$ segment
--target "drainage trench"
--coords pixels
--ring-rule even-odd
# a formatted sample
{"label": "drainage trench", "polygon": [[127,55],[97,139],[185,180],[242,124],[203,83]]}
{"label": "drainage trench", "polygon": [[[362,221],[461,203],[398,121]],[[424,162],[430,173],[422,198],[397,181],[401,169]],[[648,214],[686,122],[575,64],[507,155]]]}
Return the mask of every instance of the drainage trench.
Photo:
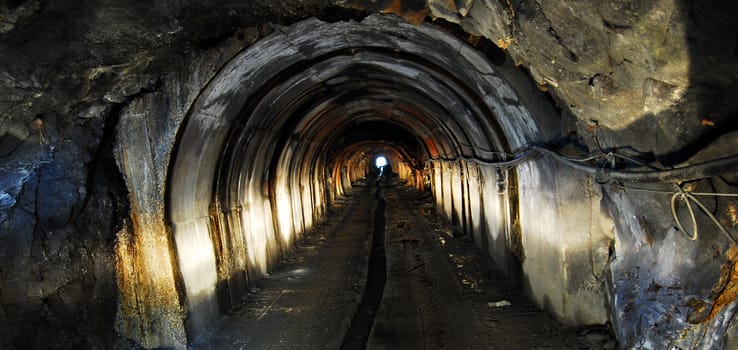
{"label": "drainage trench", "polygon": [[366,349],[369,336],[382,300],[386,281],[385,231],[386,216],[385,212],[386,202],[381,192],[381,188],[378,180],[375,195],[376,201],[376,205],[374,213],[372,246],[368,261],[367,278],[366,287],[359,306],[351,322],[351,324],[347,332],[341,349],[348,350]]}

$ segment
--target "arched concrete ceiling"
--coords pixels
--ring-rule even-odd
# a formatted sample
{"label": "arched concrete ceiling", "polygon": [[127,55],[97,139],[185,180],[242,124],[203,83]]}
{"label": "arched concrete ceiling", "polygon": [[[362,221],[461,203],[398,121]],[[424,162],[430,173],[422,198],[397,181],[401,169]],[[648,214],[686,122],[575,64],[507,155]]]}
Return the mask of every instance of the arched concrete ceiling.
{"label": "arched concrete ceiling", "polygon": [[[300,146],[311,150],[306,159],[320,157],[317,151],[338,141],[351,126],[366,122],[391,123],[414,134],[426,153],[417,155],[428,158],[437,157],[478,156],[490,151],[503,150],[526,143],[537,131],[533,118],[520,104],[515,92],[499,73],[494,71],[482,56],[454,37],[429,26],[413,26],[394,17],[369,17],[362,23],[340,23],[326,26],[312,19],[290,27],[287,32],[267,37],[233,59],[206,88],[192,109],[181,139],[172,175],[172,187],[183,191],[172,191],[172,221],[186,220],[193,212],[206,213],[207,202],[191,199],[211,197],[212,187],[202,179],[212,178],[216,168],[237,169],[236,162],[260,169],[252,178],[266,180],[264,175],[290,141],[301,140]],[[230,155],[231,161],[221,161],[222,154]],[[244,158],[241,152],[256,152]],[[199,164],[196,171],[192,172],[193,164]],[[315,164],[314,158],[303,164]],[[260,154],[268,159],[253,158]],[[230,176],[242,176],[241,171]]]}

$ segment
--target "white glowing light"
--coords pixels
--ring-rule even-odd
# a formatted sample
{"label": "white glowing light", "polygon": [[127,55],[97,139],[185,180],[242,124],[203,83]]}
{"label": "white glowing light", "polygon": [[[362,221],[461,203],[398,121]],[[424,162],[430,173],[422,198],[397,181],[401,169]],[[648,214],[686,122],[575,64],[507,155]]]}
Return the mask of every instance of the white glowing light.
{"label": "white glowing light", "polygon": [[375,159],[375,165],[378,169],[387,165],[387,160],[384,156],[380,156]]}

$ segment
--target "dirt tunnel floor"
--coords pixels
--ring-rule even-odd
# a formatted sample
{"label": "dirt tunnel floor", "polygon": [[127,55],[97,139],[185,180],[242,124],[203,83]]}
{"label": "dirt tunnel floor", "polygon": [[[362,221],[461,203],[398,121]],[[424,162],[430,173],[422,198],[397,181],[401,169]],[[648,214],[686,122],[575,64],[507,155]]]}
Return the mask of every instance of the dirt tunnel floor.
{"label": "dirt tunnel floor", "polygon": [[[481,256],[472,243],[463,238],[453,238],[447,233],[452,231],[432,210],[431,197],[403,187],[386,187],[380,192],[386,201],[384,238],[373,234],[374,214],[378,207],[374,188],[357,188],[353,195],[336,202],[329,218],[301,241],[272,274],[260,281],[250,294],[244,307],[225,317],[221,327],[195,345],[193,349],[360,349],[365,345],[369,349],[612,349],[617,345],[605,327],[564,327],[539,310],[518,293],[512,292],[508,282],[500,277],[490,259]],[[364,305],[372,299],[363,297],[373,236],[384,240],[386,259],[386,280],[376,314]],[[365,321],[350,327],[357,309],[373,318],[373,327],[367,328]],[[505,306],[497,306],[494,302],[511,303]],[[370,286],[367,290],[376,293],[377,289]],[[357,333],[366,332],[368,339]],[[378,266],[374,256],[371,264]]]}

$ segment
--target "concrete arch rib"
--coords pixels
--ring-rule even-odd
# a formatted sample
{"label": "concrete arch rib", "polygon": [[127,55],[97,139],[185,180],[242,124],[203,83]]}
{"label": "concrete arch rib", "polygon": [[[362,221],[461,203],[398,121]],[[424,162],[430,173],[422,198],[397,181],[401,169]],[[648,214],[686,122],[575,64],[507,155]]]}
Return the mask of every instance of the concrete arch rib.
{"label": "concrete arch rib", "polygon": [[[306,215],[320,215],[326,202],[324,177],[328,174],[327,160],[320,157],[319,147],[292,149],[290,138],[295,132],[326,137],[308,142],[322,143],[344,130],[336,126],[327,133],[299,129],[300,121],[307,117],[307,98],[280,106],[267,98],[279,98],[281,88],[294,77],[306,79],[302,96],[309,97],[311,89],[324,89],[326,81],[336,76],[304,74],[322,62],[339,56],[354,65],[372,59],[384,70],[382,80],[394,72],[408,85],[419,67],[434,74],[426,79],[440,79],[451,97],[460,92],[459,101],[447,101],[449,113],[438,115],[415,111],[429,120],[418,125],[429,130],[430,148],[441,144],[455,155],[484,156],[484,150],[507,150],[537,138],[538,131],[528,111],[519,104],[513,87],[476,52],[454,37],[429,25],[413,26],[393,16],[370,16],[361,23],[325,23],[315,20],[307,20],[263,39],[231,60],[200,94],[178,134],[178,142],[170,169],[167,193],[167,207],[188,309],[188,332],[191,338],[214,326],[222,308],[230,305],[223,298],[235,299],[247,277],[256,278],[278,260],[280,252],[310,225],[313,219],[304,220]],[[294,171],[297,179],[287,179],[275,185],[275,171]],[[331,109],[337,106],[323,93],[318,95]],[[372,103],[370,94],[354,100]],[[405,120],[414,114],[403,112]],[[333,119],[337,113],[325,113]]]}

